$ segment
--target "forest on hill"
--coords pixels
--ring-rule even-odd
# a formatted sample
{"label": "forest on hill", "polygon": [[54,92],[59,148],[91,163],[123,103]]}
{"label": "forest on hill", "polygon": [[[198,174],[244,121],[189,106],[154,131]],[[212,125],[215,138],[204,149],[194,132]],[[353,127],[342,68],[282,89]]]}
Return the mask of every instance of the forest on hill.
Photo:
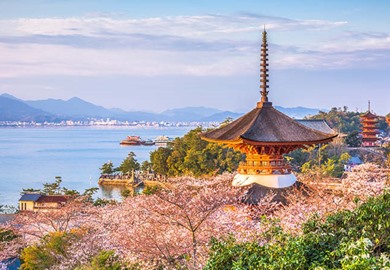
{"label": "forest on hill", "polygon": [[[326,120],[330,127],[336,130],[337,132],[342,133],[349,134],[353,132],[360,131],[361,128],[360,117],[363,113],[348,111],[348,107],[345,106],[341,108],[333,107],[329,112],[325,112],[321,111],[318,114],[308,117],[310,119],[322,119]],[[389,125],[386,121],[386,117],[382,117],[378,116],[378,122],[377,129],[384,131],[389,131]],[[390,113],[386,116],[390,118]]]}

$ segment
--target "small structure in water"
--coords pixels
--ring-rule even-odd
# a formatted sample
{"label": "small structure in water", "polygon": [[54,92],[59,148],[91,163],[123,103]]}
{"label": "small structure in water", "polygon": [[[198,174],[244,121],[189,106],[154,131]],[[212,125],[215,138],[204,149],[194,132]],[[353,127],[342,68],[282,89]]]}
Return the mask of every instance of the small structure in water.
{"label": "small structure in water", "polygon": [[134,171],[130,174],[102,174],[99,179],[98,182],[99,185],[119,185],[123,186],[123,185],[127,186],[131,186],[138,185],[142,184],[142,180],[138,177],[136,175]]}
{"label": "small structure in water", "polygon": [[152,140],[142,140],[140,136],[127,136],[126,139],[123,140],[119,143],[122,145],[138,145],[151,146],[155,144],[156,143]]}
{"label": "small structure in water", "polygon": [[167,147],[169,143],[173,141],[173,139],[167,136],[158,136],[155,140],[155,142],[154,140],[156,146],[159,147]]}

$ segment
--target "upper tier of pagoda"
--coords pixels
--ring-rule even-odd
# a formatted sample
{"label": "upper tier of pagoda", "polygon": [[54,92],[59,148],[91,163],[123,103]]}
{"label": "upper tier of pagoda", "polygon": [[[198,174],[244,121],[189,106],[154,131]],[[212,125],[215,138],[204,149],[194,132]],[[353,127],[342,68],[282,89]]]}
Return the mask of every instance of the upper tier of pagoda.
{"label": "upper tier of pagoda", "polygon": [[[338,135],[329,128],[317,129],[314,126],[310,127],[295,120],[275,109],[269,101],[268,96],[268,56],[267,32],[264,30],[263,35],[261,53],[260,71],[261,77],[261,100],[257,103],[257,107],[240,118],[220,128],[202,134],[202,138],[208,141],[213,142],[227,144],[232,147],[243,150],[244,145],[260,146],[293,145],[297,148],[303,145],[309,145],[329,142]],[[327,126],[326,122],[322,122],[322,126]]]}

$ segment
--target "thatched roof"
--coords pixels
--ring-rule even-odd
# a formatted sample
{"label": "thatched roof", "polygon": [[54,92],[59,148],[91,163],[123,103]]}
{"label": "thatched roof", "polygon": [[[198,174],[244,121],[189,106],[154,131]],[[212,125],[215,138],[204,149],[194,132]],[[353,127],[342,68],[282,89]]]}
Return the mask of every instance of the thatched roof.
{"label": "thatched roof", "polygon": [[307,121],[301,123],[280,112],[273,107],[270,102],[258,105],[259,106],[235,121],[222,127],[216,129],[202,134],[202,138],[210,142],[231,143],[245,143],[257,145],[266,144],[272,145],[273,144],[311,144],[328,142],[338,135],[323,121],[315,121],[311,122]]}

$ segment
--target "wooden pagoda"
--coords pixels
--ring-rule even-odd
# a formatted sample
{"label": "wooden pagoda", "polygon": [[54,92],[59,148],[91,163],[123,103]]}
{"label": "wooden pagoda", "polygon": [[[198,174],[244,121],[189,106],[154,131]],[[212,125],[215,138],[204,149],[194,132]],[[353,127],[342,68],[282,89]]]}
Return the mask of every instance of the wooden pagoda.
{"label": "wooden pagoda", "polygon": [[234,148],[246,154],[246,161],[241,163],[238,168],[238,174],[234,177],[233,185],[238,186],[242,186],[256,183],[266,187],[275,188],[283,188],[291,186],[296,182],[296,178],[291,171],[291,167],[284,159],[283,155],[299,148],[306,148],[312,145],[326,143],[332,141],[337,135],[327,124],[325,121],[299,121],[295,120],[275,109],[272,104],[268,99],[268,55],[267,32],[264,30],[262,37],[260,71],[261,75],[260,86],[261,99],[255,108],[240,118],[226,125],[202,134],[202,139]]}
{"label": "wooden pagoda", "polygon": [[369,103],[369,107],[367,112],[361,116],[362,130],[362,147],[375,147],[378,139],[377,136],[379,133],[376,126],[378,122],[378,119],[376,115],[371,112],[370,105],[370,101]]}

